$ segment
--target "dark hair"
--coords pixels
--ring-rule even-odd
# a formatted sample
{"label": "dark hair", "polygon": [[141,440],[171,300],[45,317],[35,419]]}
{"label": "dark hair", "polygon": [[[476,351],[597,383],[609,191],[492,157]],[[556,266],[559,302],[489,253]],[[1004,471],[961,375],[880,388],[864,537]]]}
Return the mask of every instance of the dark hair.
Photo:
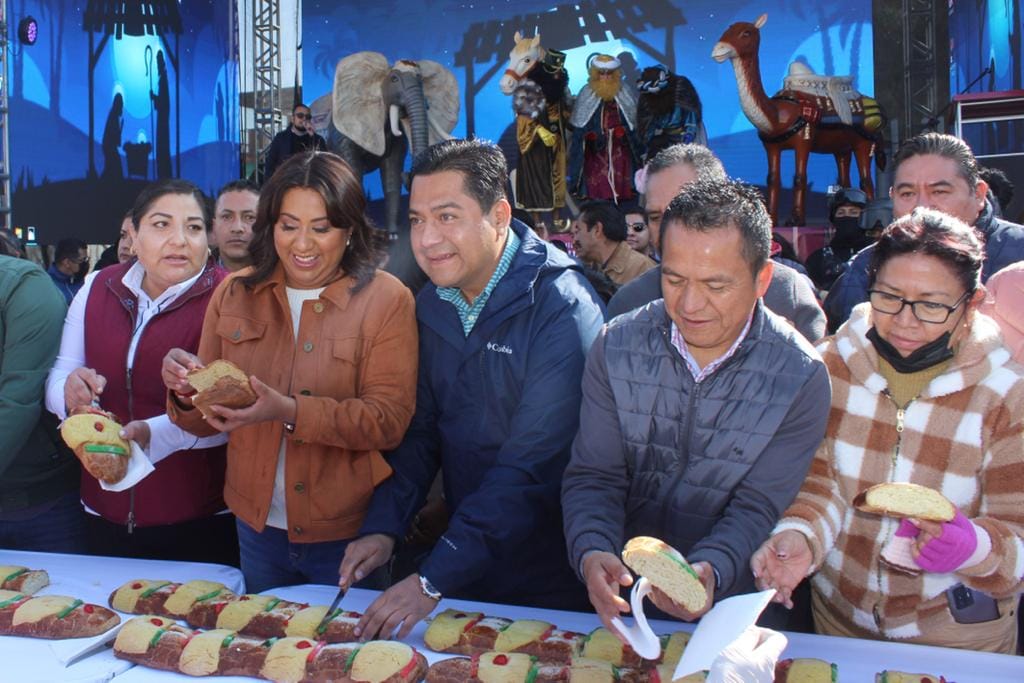
{"label": "dark hair", "polygon": [[20,242],[15,235],[5,228],[0,228],[0,255],[4,255],[16,258],[24,258],[25,254]]}
{"label": "dark hair", "polygon": [[727,176],[721,162],[710,149],[702,145],[692,143],[672,145],[663,149],[647,164],[646,171],[647,178],[666,169],[686,164],[693,168],[698,180],[725,180]]}
{"label": "dark hair", "polygon": [[250,192],[258,197],[260,193],[260,189],[251,182],[245,179],[238,179],[229,182],[219,189],[215,197],[215,201],[220,199],[220,197],[229,192]]}
{"label": "dark hair", "polygon": [[1002,211],[1006,212],[1014,197],[1015,191],[1015,187],[1013,183],[1001,169],[983,166],[979,168],[979,177],[984,180],[988,185],[990,190],[997,200]]}
{"label": "dark hair", "polygon": [[209,232],[211,225],[210,217],[211,213],[210,205],[206,196],[195,184],[183,179],[165,179],[147,185],[138,195],[131,211],[131,216],[134,229],[138,232],[141,221],[157,200],[166,195],[175,194],[192,196],[199,206],[206,231]]}
{"label": "dark hair", "polygon": [[678,195],[671,201],[662,218],[662,240],[663,245],[670,228],[676,223],[690,230],[706,232],[716,229],[734,227],[740,231],[742,239],[742,256],[749,263],[752,274],[756,277],[770,257],[772,237],[772,223],[757,189],[741,182],[726,178],[721,180],[699,179],[684,186]]}
{"label": "dark hair", "polygon": [[491,209],[497,201],[506,197],[506,185],[508,181],[508,171],[505,158],[499,147],[490,141],[478,139],[449,139],[431,146],[417,154],[412,163],[410,174],[410,184],[418,175],[429,175],[449,171],[462,174],[464,191],[475,200],[485,213]]}
{"label": "dark hair", "polygon": [[915,253],[929,255],[945,263],[956,275],[967,292],[973,292],[980,286],[982,267],[985,256],[983,244],[976,230],[959,219],[939,211],[919,207],[890,224],[883,232],[876,243],[868,270],[869,288],[874,286],[879,271],[893,257]]}
{"label": "dark hair", "polygon": [[300,108],[310,109],[310,107],[300,101],[296,101],[293,105],[292,110],[292,115]]}
{"label": "dark hair", "polygon": [[894,177],[902,163],[913,157],[923,155],[934,155],[950,159],[956,162],[959,174],[967,183],[970,190],[975,190],[979,179],[979,166],[969,146],[963,141],[955,136],[937,133],[924,133],[908,139],[900,148],[895,157]]}
{"label": "dark hair", "polygon": [[268,279],[277,267],[279,259],[274,243],[274,231],[286,193],[294,189],[309,189],[318,193],[324,201],[328,222],[334,229],[350,229],[349,242],[341,261],[340,269],[356,280],[351,292],[357,293],[372,280],[380,258],[373,226],[365,214],[366,202],[361,181],[341,157],[329,152],[314,151],[294,155],[288,158],[262,188],[250,248],[254,272],[241,280],[245,286],[252,287]]}
{"label": "dark hair", "polygon": [[590,231],[599,221],[602,225],[605,237],[611,241],[621,242],[626,239],[627,232],[624,214],[610,201],[589,201],[580,206],[580,218]]}
{"label": "dark hair", "polygon": [[77,261],[81,249],[87,248],[87,244],[79,238],[64,238],[57,243],[53,262],[58,263],[63,259],[68,258]]}

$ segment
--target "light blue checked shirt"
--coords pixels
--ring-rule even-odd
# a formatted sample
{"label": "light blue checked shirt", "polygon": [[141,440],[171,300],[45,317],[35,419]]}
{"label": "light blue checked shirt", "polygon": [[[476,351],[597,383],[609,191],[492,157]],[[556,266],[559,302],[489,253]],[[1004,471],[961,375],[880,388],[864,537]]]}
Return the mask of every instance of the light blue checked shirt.
{"label": "light blue checked shirt", "polygon": [[509,226],[507,240],[496,269],[485,287],[478,297],[471,303],[467,303],[458,287],[437,287],[437,293],[440,298],[451,303],[455,308],[462,324],[464,330],[464,334],[468,337],[486,303],[497,284],[508,270],[522,241]]}

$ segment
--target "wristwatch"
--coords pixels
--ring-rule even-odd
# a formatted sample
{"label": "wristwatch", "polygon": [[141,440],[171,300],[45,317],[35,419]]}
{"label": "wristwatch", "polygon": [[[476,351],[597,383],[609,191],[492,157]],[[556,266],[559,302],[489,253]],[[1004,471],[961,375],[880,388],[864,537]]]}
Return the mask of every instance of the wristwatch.
{"label": "wristwatch", "polygon": [[441,601],[442,595],[430,582],[427,578],[422,575],[419,575],[419,580],[422,594],[435,601]]}

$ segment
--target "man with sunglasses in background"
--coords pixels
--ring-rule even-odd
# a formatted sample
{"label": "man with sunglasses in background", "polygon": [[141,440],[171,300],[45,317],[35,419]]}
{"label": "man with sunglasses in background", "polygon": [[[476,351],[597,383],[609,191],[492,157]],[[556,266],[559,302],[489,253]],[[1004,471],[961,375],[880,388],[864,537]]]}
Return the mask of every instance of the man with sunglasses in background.
{"label": "man with sunglasses in background", "polygon": [[656,253],[642,208],[635,205],[629,205],[622,207],[625,217],[627,232],[626,241],[631,248],[656,262],[660,260]]}
{"label": "man with sunglasses in background", "polygon": [[285,130],[277,134],[268,149],[266,157],[264,178],[269,179],[283,162],[292,155],[297,153],[315,150],[327,150],[326,140],[312,129],[311,108],[300,102],[296,102],[293,107],[290,126]]}

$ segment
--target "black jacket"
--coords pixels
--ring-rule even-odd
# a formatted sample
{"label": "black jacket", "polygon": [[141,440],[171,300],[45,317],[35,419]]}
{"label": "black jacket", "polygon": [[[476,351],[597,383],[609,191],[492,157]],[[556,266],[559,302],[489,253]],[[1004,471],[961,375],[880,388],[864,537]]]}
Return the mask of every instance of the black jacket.
{"label": "black jacket", "polygon": [[327,150],[325,139],[316,133],[301,136],[294,133],[290,126],[276,135],[268,149],[265,163],[264,178],[269,179],[280,165],[289,157],[296,153],[314,150]]}

